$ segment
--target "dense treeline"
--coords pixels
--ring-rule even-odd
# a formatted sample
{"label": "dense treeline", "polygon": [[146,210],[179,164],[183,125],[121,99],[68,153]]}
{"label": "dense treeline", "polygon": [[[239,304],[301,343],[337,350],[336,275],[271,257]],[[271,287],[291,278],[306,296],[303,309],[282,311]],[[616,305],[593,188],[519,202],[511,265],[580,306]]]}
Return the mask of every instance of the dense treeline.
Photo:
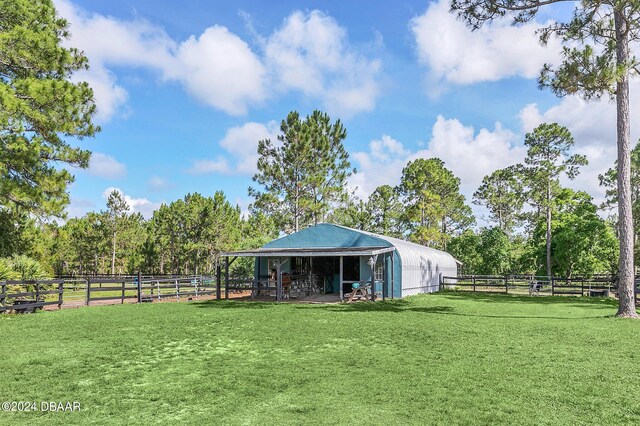
{"label": "dense treeline", "polygon": [[[528,153],[524,163],[494,171],[486,176],[470,201],[485,208],[488,215],[482,218],[488,225],[478,228],[471,207],[460,190],[460,181],[440,158],[416,159],[405,166],[398,186],[381,185],[365,200],[354,198],[342,182],[352,172],[347,153],[342,146],[319,148],[320,142],[306,142],[308,150],[326,149],[324,164],[333,176],[340,176],[341,185],[323,189],[324,197],[318,197],[323,178],[313,179],[314,184],[299,185],[299,174],[288,171],[261,175],[262,191],[251,189],[256,201],[245,218],[220,190],[210,198],[196,193],[162,206],[147,220],[138,213],[133,213],[119,192],[109,194],[105,209],[59,223],[55,221],[40,223],[34,217],[6,207],[0,209],[0,226],[3,236],[0,246],[0,276],[17,276],[20,265],[31,262],[37,265],[32,275],[130,274],[139,271],[158,274],[205,274],[214,272],[220,261],[220,251],[255,248],[278,236],[323,220],[408,240],[448,251],[462,262],[464,273],[488,274],[529,273],[567,276],[615,273],[617,259],[615,217],[605,220],[599,215],[599,208],[608,209],[616,202],[614,168],[599,178],[608,190],[605,206],[596,206],[589,194],[560,186],[560,176],[575,177],[588,159],[572,154],[573,139],[567,129],[555,124],[543,124],[525,137]],[[284,149],[262,151],[258,169],[268,162],[290,168],[283,160],[292,155]],[[251,259],[242,259],[234,264],[235,272],[247,274],[252,270]],[[291,140],[326,136],[308,130],[293,137],[289,128]],[[640,165],[640,152],[636,147],[633,157],[634,180]],[[283,213],[298,208],[298,223]],[[290,194],[281,192],[285,187],[298,188]],[[283,129],[293,121],[291,115],[283,123]],[[316,112],[311,117],[329,118]],[[266,199],[279,200],[265,205]]]}
{"label": "dense treeline", "polygon": [[[14,244],[22,249],[18,251],[39,261],[40,268],[39,275],[70,275],[131,274],[141,271],[158,274],[191,274],[212,273],[218,265],[220,251],[259,246],[277,236],[273,223],[261,214],[255,214],[243,219],[239,208],[230,204],[222,192],[218,192],[212,197],[205,197],[199,194],[189,194],[182,199],[160,207],[148,221],[138,213],[131,213],[119,192],[110,193],[106,211],[91,212],[80,218],[73,218],[60,225],[55,222],[38,225],[33,219],[24,223]],[[5,265],[5,276],[13,261],[9,256],[1,265]],[[13,251],[3,251],[0,255],[10,256]],[[242,266],[242,262],[238,262],[237,268]]]}

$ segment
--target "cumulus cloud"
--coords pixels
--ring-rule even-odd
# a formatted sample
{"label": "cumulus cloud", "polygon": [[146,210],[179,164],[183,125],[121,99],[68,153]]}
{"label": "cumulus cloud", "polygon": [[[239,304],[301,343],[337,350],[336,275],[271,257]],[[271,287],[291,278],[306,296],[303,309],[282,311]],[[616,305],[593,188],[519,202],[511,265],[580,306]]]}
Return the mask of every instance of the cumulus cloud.
{"label": "cumulus cloud", "polygon": [[532,22],[517,26],[512,26],[508,19],[502,19],[486,24],[480,29],[474,32],[469,29],[449,11],[450,5],[448,1],[440,0],[429,5],[425,13],[412,19],[410,25],[416,44],[416,53],[420,62],[427,67],[430,79],[440,82],[462,85],[488,81],[494,81],[504,78],[517,76],[527,78],[533,78],[537,76],[543,64],[548,62],[553,63],[557,62],[561,49],[560,43],[554,39],[550,40],[547,47],[540,46],[539,38],[535,33],[543,24]]}
{"label": "cumulus cloud", "polygon": [[221,26],[215,26],[206,29],[199,37],[192,36],[180,45],[176,56],[175,64],[167,74],[168,77],[180,80],[191,95],[202,102],[233,115],[245,114],[249,104],[260,103],[265,99],[266,94],[264,77],[265,73],[264,66],[258,57],[252,51],[249,45],[226,28]]}
{"label": "cumulus cloud", "polygon": [[112,65],[143,66],[164,69],[173,61],[171,52],[175,47],[175,43],[162,29],[143,20],[123,21],[93,13],[89,13],[67,0],[56,0],[55,5],[59,15],[68,20],[70,24],[71,38],[63,42],[84,51],[90,62],[90,70],[77,73],[73,78],[77,81],[87,81],[93,89],[98,110],[97,121],[106,122],[119,113],[128,98],[126,90],[118,84],[115,76],[107,67]]}
{"label": "cumulus cloud", "polygon": [[[357,152],[352,155],[359,173],[352,176],[349,183],[352,188],[356,188],[356,195],[362,198],[368,197],[378,185],[386,184],[397,185],[400,181],[402,170],[408,162],[421,158],[439,158],[445,162],[445,166],[461,179],[461,190],[470,204],[472,195],[480,185],[483,177],[497,169],[522,161],[525,151],[514,133],[502,127],[500,123],[496,123],[493,130],[483,128],[477,131],[471,126],[466,126],[456,119],[449,119],[439,116],[433,126],[427,149],[412,151],[408,149],[400,142],[385,134],[381,139],[370,141],[368,152]],[[472,206],[478,217],[483,215],[482,209]]]}
{"label": "cumulus cloud", "polygon": [[284,24],[267,39],[265,49],[265,61],[280,89],[300,91],[305,95],[321,99],[325,107],[332,113],[345,115],[373,109],[379,90],[377,79],[381,66],[380,60],[371,60],[358,53],[349,43],[346,30],[331,17],[319,11],[315,10],[308,13],[295,12],[285,19]]}
{"label": "cumulus cloud", "polygon": [[90,174],[101,177],[111,179],[116,179],[125,177],[127,173],[126,164],[121,163],[111,156],[103,153],[95,152],[91,156],[89,167],[86,171]]}
{"label": "cumulus cloud", "polygon": [[102,196],[103,200],[107,200],[109,196],[113,191],[117,191],[123,198],[129,207],[131,212],[137,213],[141,213],[143,217],[149,219],[152,215],[154,210],[157,210],[161,205],[161,203],[153,202],[146,198],[136,198],[126,194],[119,188],[115,187],[108,187],[103,191]]}
{"label": "cumulus cloud", "polygon": [[229,128],[224,136],[219,142],[220,147],[229,154],[230,159],[219,156],[214,159],[202,159],[194,161],[188,172],[197,175],[218,173],[227,174],[236,174],[252,176],[257,170],[256,166],[258,158],[257,149],[259,140],[270,139],[275,142],[279,133],[279,129],[276,121],[271,121],[266,124],[254,122],[249,122],[242,125]]}
{"label": "cumulus cloud", "polygon": [[126,21],[85,11],[68,0],[56,0],[56,9],[69,21],[72,37],[67,43],[84,51],[90,61],[91,70],[75,75],[76,80],[89,82],[94,89],[98,110],[98,121],[107,121],[119,113],[126,104],[128,95],[109,67],[116,66],[143,67],[157,72],[160,81],[179,81],[188,93],[197,100],[231,115],[243,115],[252,107],[262,104],[268,99],[290,92],[296,92],[320,102],[331,113],[346,116],[373,109],[379,93],[378,79],[381,63],[376,59],[368,59],[349,43],[346,31],[333,18],[318,11],[306,12],[293,12],[269,37],[261,37],[256,49],[224,26],[212,25],[198,35],[194,34],[183,41],[173,40],[163,28],[140,18]]}
{"label": "cumulus cloud", "polygon": [[235,164],[233,168],[236,173],[248,175],[253,175],[257,170],[256,166],[258,158],[257,149],[259,140],[269,139],[275,141],[279,132],[278,124],[274,121],[270,121],[266,125],[261,123],[251,122],[246,123],[242,126],[238,126],[228,129],[224,137],[220,142],[220,146],[234,158]]}

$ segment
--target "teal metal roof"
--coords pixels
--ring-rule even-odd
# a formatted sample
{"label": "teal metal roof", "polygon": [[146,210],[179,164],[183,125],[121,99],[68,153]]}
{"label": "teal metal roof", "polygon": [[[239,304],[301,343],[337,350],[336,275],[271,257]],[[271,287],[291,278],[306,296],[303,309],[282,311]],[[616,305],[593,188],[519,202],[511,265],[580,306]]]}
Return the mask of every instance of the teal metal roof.
{"label": "teal metal roof", "polygon": [[364,233],[360,231],[344,227],[326,223],[322,223],[299,231],[272,241],[263,246],[263,248],[335,248],[372,247],[393,247],[392,243],[384,239],[374,235]]}

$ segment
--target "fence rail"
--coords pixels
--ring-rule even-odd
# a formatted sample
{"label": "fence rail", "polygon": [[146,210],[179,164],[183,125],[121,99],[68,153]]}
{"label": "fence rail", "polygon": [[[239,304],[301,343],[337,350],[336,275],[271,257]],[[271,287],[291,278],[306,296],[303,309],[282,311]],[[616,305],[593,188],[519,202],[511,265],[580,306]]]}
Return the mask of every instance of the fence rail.
{"label": "fence rail", "polygon": [[[458,277],[442,276],[440,283],[440,289],[453,289],[477,292],[499,292],[516,294],[543,295],[549,295],[596,296],[613,297],[617,296],[617,282],[615,277],[591,277],[587,278],[579,277],[570,278],[558,277],[547,277],[520,275],[496,276],[468,275],[456,276]],[[636,280],[636,303],[640,302],[639,295],[640,291],[640,275]]]}
{"label": "fence rail", "polygon": [[24,281],[13,280],[0,282],[0,313],[8,312],[27,313],[57,304],[57,308],[101,304],[108,304],[170,300],[181,300],[213,296],[220,300],[223,288],[221,280],[214,276],[154,276],[138,274],[134,276],[93,276],[82,278],[75,277],[50,280]]}

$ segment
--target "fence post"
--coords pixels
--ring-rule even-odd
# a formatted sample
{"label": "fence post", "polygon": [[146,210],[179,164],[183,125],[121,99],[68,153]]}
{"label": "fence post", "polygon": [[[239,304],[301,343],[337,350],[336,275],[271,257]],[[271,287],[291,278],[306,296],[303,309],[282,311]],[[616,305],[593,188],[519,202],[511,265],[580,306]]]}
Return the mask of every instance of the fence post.
{"label": "fence post", "polygon": [[2,306],[2,307],[6,306],[6,290],[7,286],[6,282],[2,282],[4,283],[0,283],[0,289],[1,287],[0,296],[0,303]]}
{"label": "fence post", "polygon": [[505,293],[508,294],[508,277],[505,277]]}
{"label": "fence post", "polygon": [[555,290],[554,285],[555,281],[553,277],[551,277],[551,288],[552,296],[556,295],[555,294]]}
{"label": "fence post", "polygon": [[220,261],[218,261],[218,263],[216,271],[216,300],[220,300],[221,298],[221,270]]}
{"label": "fence post", "polygon": [[141,273],[142,272],[138,271],[137,276],[137,303],[141,303],[142,302],[142,298],[141,289],[142,291],[141,282]]}
{"label": "fence post", "polygon": [[61,309],[63,302],[64,283],[62,280],[58,285],[58,292],[59,290],[58,299],[58,308]]}
{"label": "fence post", "polygon": [[225,300],[229,300],[229,258],[228,255],[225,259]]}
{"label": "fence post", "polygon": [[90,304],[91,292],[91,281],[90,277],[87,277],[86,282],[86,298],[85,302],[86,306],[89,306]]}
{"label": "fence post", "polygon": [[[35,285],[35,299],[36,303],[39,302],[40,296],[40,285],[36,280]],[[34,310],[35,312],[35,309]]]}
{"label": "fence post", "polygon": [[477,291],[476,290],[476,280],[475,276],[472,276],[473,292]]}
{"label": "fence post", "polygon": [[122,282],[121,300],[121,304],[124,304],[125,294],[125,281]]}

